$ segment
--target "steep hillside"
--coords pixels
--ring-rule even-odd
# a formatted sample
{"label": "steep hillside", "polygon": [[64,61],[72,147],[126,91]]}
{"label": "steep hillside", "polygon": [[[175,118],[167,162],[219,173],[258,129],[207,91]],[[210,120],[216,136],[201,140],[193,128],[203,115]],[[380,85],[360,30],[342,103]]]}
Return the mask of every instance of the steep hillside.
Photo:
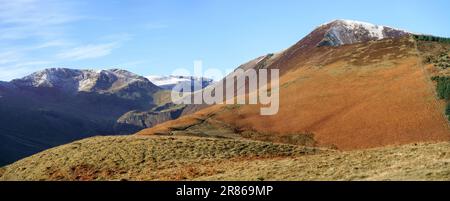
{"label": "steep hillside", "polygon": [[[201,112],[196,116],[205,114],[212,121],[220,121],[240,136],[249,138],[280,142],[291,136],[313,136],[313,140],[318,146],[335,147],[346,150],[366,148],[425,141],[450,140],[450,132],[445,117],[442,113],[444,105],[437,102],[432,84],[417,50],[415,41],[408,36],[398,38],[386,39],[343,45],[337,47],[317,46],[319,39],[315,39],[307,51],[295,51],[302,44],[309,44],[311,37],[307,37],[294,46],[275,56],[268,63],[264,68],[274,68],[278,67],[284,71],[280,79],[280,112],[275,116],[260,116],[260,105],[214,106]],[[194,115],[141,131],[139,135],[165,134],[172,135],[174,131],[183,131],[182,127],[191,128],[186,122],[199,124]],[[187,122],[186,119],[195,119]]]}
{"label": "steep hillside", "polygon": [[417,48],[422,56],[422,65],[424,65],[426,72],[433,82],[434,83],[429,85],[435,85],[436,96],[439,100],[439,104],[445,104],[445,110],[441,110],[446,116],[448,121],[450,122],[450,38],[432,37],[433,36],[423,37],[415,35],[415,39],[417,40]]}
{"label": "steep hillside", "polygon": [[[314,64],[315,59],[311,61],[309,58],[314,57],[324,49],[330,49],[330,47],[338,47],[361,43],[366,43],[372,41],[391,39],[397,39],[411,35],[409,33],[402,30],[392,28],[363,22],[348,20],[335,20],[329,23],[325,24],[318,27],[298,42],[292,46],[278,54],[264,67],[267,68],[271,68],[280,69],[281,73],[282,74],[305,65]],[[322,58],[329,60],[335,57],[332,55],[322,55]],[[317,48],[319,47],[329,47],[327,48]]]}

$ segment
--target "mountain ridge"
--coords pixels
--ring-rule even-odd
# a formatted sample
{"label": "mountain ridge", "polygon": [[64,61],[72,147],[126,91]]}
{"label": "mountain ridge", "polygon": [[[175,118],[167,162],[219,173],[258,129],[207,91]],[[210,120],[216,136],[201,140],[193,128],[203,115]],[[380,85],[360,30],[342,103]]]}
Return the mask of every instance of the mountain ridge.
{"label": "mountain ridge", "polygon": [[[17,178],[36,178],[53,180],[64,179],[76,180],[91,179],[109,180],[113,179],[209,179],[232,178],[259,179],[261,174],[270,179],[287,179],[286,175],[303,170],[305,165],[326,172],[317,172],[313,175],[297,174],[291,178],[342,179],[386,179],[385,173],[404,178],[448,178],[445,169],[445,151],[438,154],[432,150],[446,150],[448,143],[418,146],[425,159],[437,167],[431,175],[427,173],[429,166],[417,166],[421,161],[416,159],[417,143],[449,141],[450,137],[447,120],[443,114],[443,104],[437,104],[433,86],[429,85],[430,76],[440,71],[432,66],[425,66],[421,64],[423,53],[417,50],[418,42],[406,32],[359,23],[347,25],[345,21],[321,26],[284,51],[259,57],[239,66],[242,69],[280,69],[280,109],[278,114],[271,116],[259,116],[260,105],[218,105],[182,106],[174,109],[169,102],[145,111],[133,110],[121,116],[120,122],[140,128],[150,125],[155,127],[141,130],[133,136],[91,138],[61,146],[30,157],[5,168],[7,174],[0,179]],[[206,147],[215,147],[216,143],[225,144],[222,140],[241,143],[250,140],[259,145],[263,141],[267,148],[279,143],[286,145],[311,149],[323,149],[332,152],[306,158],[282,159],[283,164],[296,164],[294,169],[286,169],[285,176],[273,176],[280,167],[271,166],[265,170],[259,169],[259,164],[277,164],[277,160],[262,161],[257,158],[235,158],[224,162],[239,167],[230,172],[213,165],[225,161],[207,160],[205,164],[202,159],[223,154],[259,153],[257,149],[242,149],[241,145],[234,149],[217,152],[217,149],[202,149]],[[417,175],[410,175],[407,169],[398,174],[397,153],[391,150],[399,150],[403,161],[415,169]],[[335,165],[345,171],[356,172],[355,164],[365,170],[355,175],[332,175],[328,171],[340,173],[334,169]],[[182,165],[173,170],[170,165],[155,168],[147,164],[156,160]],[[82,153],[75,159],[60,153],[83,149]],[[119,164],[113,162],[125,154],[131,162]],[[340,166],[342,158],[350,155],[353,161]],[[162,142],[165,147],[149,145],[144,141]],[[249,177],[242,177],[241,172],[251,166]],[[85,158],[93,158],[105,165],[98,166],[96,162],[86,162]],[[184,173],[179,177],[166,177],[174,171]],[[186,163],[184,155],[186,151],[193,160]],[[182,117],[172,121],[168,118],[174,114]],[[147,120],[158,112],[162,114],[151,121]],[[61,163],[65,165],[64,172],[58,171]],[[331,161],[329,168],[320,160]],[[132,177],[125,177],[123,172],[133,173]],[[387,146],[397,146],[411,144],[400,147],[383,149]],[[120,150],[114,145],[119,145],[129,151]],[[190,143],[173,143],[187,139]],[[308,159],[318,160],[311,166]],[[358,150],[379,147],[373,151]],[[49,116],[56,116],[48,111],[42,111]],[[431,50],[434,44],[430,43],[426,47]],[[173,160],[168,154],[178,155]],[[33,169],[34,165],[39,165],[40,169]],[[193,146],[192,141],[202,145]],[[373,172],[373,164],[378,166]],[[336,149],[340,154],[334,156]],[[153,175],[148,178],[144,176],[149,174]]]}
{"label": "mountain ridge", "polygon": [[150,82],[146,78],[125,70],[118,69],[102,70],[84,70],[64,68],[48,68],[41,71],[38,71],[22,78],[12,80],[11,83],[18,86],[25,87],[53,87],[60,88],[63,90],[71,92],[113,92],[125,87],[136,82],[141,82],[147,84],[153,88],[157,88],[157,86]]}

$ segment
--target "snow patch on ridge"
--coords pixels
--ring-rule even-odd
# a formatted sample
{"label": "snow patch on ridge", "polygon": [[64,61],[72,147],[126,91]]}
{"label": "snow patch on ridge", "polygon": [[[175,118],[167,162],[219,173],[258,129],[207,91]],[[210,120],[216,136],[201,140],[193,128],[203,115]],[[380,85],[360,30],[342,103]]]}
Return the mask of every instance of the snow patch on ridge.
{"label": "snow patch on ridge", "polygon": [[385,26],[371,24],[371,23],[364,22],[352,20],[336,20],[322,25],[317,29],[322,29],[326,28],[324,37],[322,41],[317,46],[339,46],[345,44],[351,44],[355,43],[368,41],[373,40],[379,40],[387,38],[396,38],[410,33],[405,31]]}
{"label": "snow patch on ridge", "polygon": [[203,88],[208,86],[214,83],[213,79],[199,77],[189,76],[177,76],[173,75],[167,76],[161,76],[151,75],[145,77],[154,84],[164,89],[171,89],[176,85],[180,84],[187,85],[202,85]]}
{"label": "snow patch on ridge", "polygon": [[356,30],[359,28],[363,28],[369,31],[371,37],[373,37],[379,39],[383,39],[384,37],[383,30],[384,32],[385,26],[381,26],[372,24],[370,23],[358,21],[350,20],[339,20],[344,23],[344,25],[348,28],[352,30]]}
{"label": "snow patch on ridge", "polygon": [[[74,92],[80,92],[82,91],[87,92],[99,90],[104,91],[119,89],[135,82],[150,82],[145,78],[127,71],[118,69],[104,70],[84,70],[61,68],[50,68],[36,72],[30,75],[20,79],[13,80],[12,83],[18,86],[35,87],[54,87],[62,89],[65,91]],[[95,86],[103,86],[99,88]]]}

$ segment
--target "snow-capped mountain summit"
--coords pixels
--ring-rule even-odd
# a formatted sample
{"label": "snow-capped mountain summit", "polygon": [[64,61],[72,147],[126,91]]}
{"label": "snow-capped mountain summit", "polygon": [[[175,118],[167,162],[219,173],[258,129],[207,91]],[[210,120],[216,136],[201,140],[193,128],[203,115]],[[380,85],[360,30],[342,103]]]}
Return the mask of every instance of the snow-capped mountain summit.
{"label": "snow-capped mountain summit", "polygon": [[13,80],[12,83],[17,86],[28,87],[39,87],[58,88],[70,92],[114,92],[133,84],[147,85],[150,88],[159,88],[150,82],[144,77],[137,75],[125,70],[116,69],[104,70],[84,70],[61,68],[49,68],[32,74],[20,79]]}
{"label": "snow-capped mountain summit", "polygon": [[206,78],[200,77],[202,78],[191,76],[177,76],[173,75],[167,76],[157,76],[154,75],[150,76],[146,76],[146,78],[150,80],[153,83],[161,88],[165,89],[170,90],[175,86],[180,84],[188,86],[196,86],[194,85],[202,86],[202,88],[204,88],[214,83],[213,79]]}
{"label": "snow-capped mountain summit", "polygon": [[373,40],[379,40],[387,38],[397,38],[411,33],[398,29],[396,29],[386,26],[375,25],[370,23],[351,20],[336,20],[322,25],[317,28],[319,30],[325,29],[325,34],[322,41],[316,45],[321,46],[338,46],[346,44],[351,44],[355,43],[368,41]]}

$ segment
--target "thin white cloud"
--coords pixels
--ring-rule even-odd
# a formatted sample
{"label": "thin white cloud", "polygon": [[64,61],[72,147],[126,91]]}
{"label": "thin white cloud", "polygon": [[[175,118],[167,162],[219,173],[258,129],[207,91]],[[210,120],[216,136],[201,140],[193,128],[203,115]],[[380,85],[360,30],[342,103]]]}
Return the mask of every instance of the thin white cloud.
{"label": "thin white cloud", "polygon": [[101,40],[110,41],[114,41],[118,43],[122,43],[131,40],[133,37],[133,35],[129,33],[115,33],[117,34],[112,34],[106,35],[100,38]]}
{"label": "thin white cloud", "polygon": [[158,29],[164,29],[169,28],[169,25],[167,24],[162,23],[158,23],[152,22],[153,23],[148,23],[144,25],[144,28],[149,30]]}
{"label": "thin white cloud", "polygon": [[9,51],[5,52],[0,52],[0,65],[8,64],[13,63],[19,61],[20,57],[19,53],[18,53],[14,51]]}
{"label": "thin white cloud", "polygon": [[36,70],[36,66],[49,65],[53,63],[54,62],[48,61],[39,61],[35,60],[37,61],[16,62],[18,63],[9,64],[1,66],[0,67],[0,72],[1,70],[0,77],[0,81],[9,81],[13,79],[22,77]]}
{"label": "thin white cloud", "polygon": [[91,44],[83,45],[64,50],[57,54],[58,59],[75,61],[80,60],[91,59],[103,57],[111,54],[114,49],[119,48],[121,44],[132,39],[133,35],[126,33],[120,33],[116,34],[112,34],[101,37],[100,40],[105,41],[114,41],[100,44]]}
{"label": "thin white cloud", "polygon": [[58,33],[62,27],[65,24],[79,20],[81,17],[71,14],[71,10],[69,5],[62,2],[63,1],[43,0],[0,0],[0,26],[3,30],[0,34],[0,39],[5,40],[15,40],[24,39],[32,37],[44,37]]}
{"label": "thin white cloud", "polygon": [[110,34],[103,37],[98,38],[97,43],[91,44],[92,43],[85,44],[81,41],[75,42],[71,38],[67,38],[72,34],[67,34],[68,29],[75,22],[82,20],[106,20],[101,19],[96,16],[92,17],[81,15],[79,9],[84,6],[83,2],[77,1],[43,0],[0,0],[0,80],[9,80],[20,77],[52,64],[66,64],[71,61],[100,58],[111,54],[114,49],[118,48],[125,42],[131,39],[133,36],[127,33]]}
{"label": "thin white cloud", "polygon": [[50,40],[52,41],[47,41],[43,43],[36,45],[28,49],[30,50],[34,50],[46,48],[57,47],[62,47],[70,45],[72,43],[67,42],[63,40]]}
{"label": "thin white cloud", "polygon": [[15,69],[9,68],[1,68],[2,73],[0,75],[0,81],[9,81],[13,79],[18,78],[30,72],[30,69],[28,68],[13,68]]}
{"label": "thin white cloud", "polygon": [[80,60],[98,58],[106,56],[110,54],[113,50],[119,46],[117,43],[108,43],[106,44],[97,44],[93,45],[93,44],[81,46],[66,50],[58,54],[57,57],[61,59],[70,60]]}
{"label": "thin white cloud", "polygon": [[50,0],[0,0],[0,45],[0,80],[8,80],[26,75],[52,62],[44,61],[50,56],[41,53],[47,48],[51,48],[62,47],[68,44],[64,38],[65,26],[82,18],[73,13],[75,10],[72,3],[66,1]]}

